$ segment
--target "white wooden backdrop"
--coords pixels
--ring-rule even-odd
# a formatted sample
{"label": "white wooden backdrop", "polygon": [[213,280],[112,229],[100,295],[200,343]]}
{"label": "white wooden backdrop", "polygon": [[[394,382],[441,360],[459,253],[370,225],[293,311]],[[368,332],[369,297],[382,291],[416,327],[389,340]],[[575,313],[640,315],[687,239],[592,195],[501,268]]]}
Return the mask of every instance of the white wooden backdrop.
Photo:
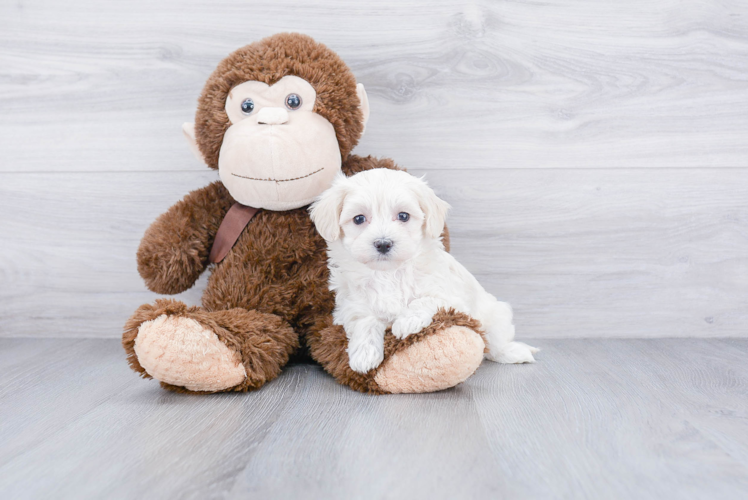
{"label": "white wooden backdrop", "polygon": [[[551,0],[543,2],[286,1],[2,0],[0,12],[0,336],[119,337],[123,321],[139,304],[155,300],[136,273],[135,252],[143,231],[154,218],[189,191],[217,178],[192,158],[181,136],[181,122],[191,120],[202,84],[219,60],[237,47],[279,31],[302,31],[329,45],[346,60],[369,93],[373,115],[357,153],[389,156],[418,175],[424,173],[454,209],[450,219],[454,254],[478,276],[486,288],[515,306],[519,334],[526,337],[593,337],[748,336],[748,3],[744,0]],[[204,280],[183,299],[197,304]]]}

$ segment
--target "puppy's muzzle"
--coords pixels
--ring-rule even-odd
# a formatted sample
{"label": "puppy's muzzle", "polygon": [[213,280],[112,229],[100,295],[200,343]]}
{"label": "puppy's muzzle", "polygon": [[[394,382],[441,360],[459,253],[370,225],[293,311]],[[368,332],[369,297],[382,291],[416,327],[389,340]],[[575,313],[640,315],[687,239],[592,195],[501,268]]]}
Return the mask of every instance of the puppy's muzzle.
{"label": "puppy's muzzle", "polygon": [[393,246],[392,240],[388,239],[378,239],[373,242],[374,246],[380,254],[386,254],[390,251]]}

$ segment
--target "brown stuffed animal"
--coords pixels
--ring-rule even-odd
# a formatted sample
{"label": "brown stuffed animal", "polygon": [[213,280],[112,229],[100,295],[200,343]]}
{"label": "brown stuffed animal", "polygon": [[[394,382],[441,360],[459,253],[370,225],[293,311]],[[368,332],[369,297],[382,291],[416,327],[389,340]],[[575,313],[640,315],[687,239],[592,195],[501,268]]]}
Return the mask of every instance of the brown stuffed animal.
{"label": "brown stuffed animal", "polygon": [[425,330],[399,341],[387,332],[383,364],[364,375],[352,371],[348,365],[346,334],[340,326],[332,325],[333,295],[329,290],[325,243],[310,220],[306,206],[327,188],[341,169],[347,175],[373,168],[397,168],[391,160],[359,157],[349,154],[362,134],[369,113],[365,91],[342,60],[328,48],[301,34],[279,34],[239,49],[221,62],[208,80],[200,98],[194,126],[186,123],[183,129],[196,155],[219,173],[221,180],[192,192],[156,220],[148,229],[137,252],[138,270],[151,291],[173,295],[192,287],[201,273],[214,262],[201,307],[189,307],[177,300],[163,299],[137,309],[125,326],[123,343],[131,367],[144,377],[158,379],[167,390],[204,393],[254,390],[278,376],[292,355],[307,352],[341,383],[359,391],[373,393],[426,392],[449,388],[468,378],[483,360],[484,344],[477,321],[455,311],[440,311]]}

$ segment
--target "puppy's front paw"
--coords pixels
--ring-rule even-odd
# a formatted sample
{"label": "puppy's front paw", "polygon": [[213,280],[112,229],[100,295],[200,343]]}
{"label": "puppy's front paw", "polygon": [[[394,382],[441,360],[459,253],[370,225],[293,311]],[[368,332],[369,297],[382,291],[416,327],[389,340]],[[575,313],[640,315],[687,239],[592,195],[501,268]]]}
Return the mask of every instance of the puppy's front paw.
{"label": "puppy's front paw", "polygon": [[383,342],[379,343],[369,341],[365,341],[360,343],[349,343],[348,349],[349,361],[349,365],[352,370],[359,373],[366,373],[372,369],[378,367],[383,360],[384,354],[384,349]]}
{"label": "puppy's front paw", "polygon": [[424,328],[431,324],[432,320],[432,316],[423,313],[410,314],[399,318],[393,323],[391,330],[394,336],[399,339],[403,339],[412,334],[420,332]]}

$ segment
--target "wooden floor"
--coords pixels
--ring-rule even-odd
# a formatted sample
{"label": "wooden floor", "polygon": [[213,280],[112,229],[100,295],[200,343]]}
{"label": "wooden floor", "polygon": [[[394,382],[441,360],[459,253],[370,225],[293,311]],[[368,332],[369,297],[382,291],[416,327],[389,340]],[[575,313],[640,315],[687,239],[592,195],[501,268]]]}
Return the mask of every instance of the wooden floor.
{"label": "wooden floor", "polygon": [[174,395],[130,373],[117,340],[0,339],[0,498],[355,498],[718,498],[748,498],[748,339],[566,340],[534,340],[543,350],[536,365],[508,366],[485,363],[468,382],[452,390],[429,395],[364,396],[338,385],[316,365],[296,365],[257,393],[208,396]]}

